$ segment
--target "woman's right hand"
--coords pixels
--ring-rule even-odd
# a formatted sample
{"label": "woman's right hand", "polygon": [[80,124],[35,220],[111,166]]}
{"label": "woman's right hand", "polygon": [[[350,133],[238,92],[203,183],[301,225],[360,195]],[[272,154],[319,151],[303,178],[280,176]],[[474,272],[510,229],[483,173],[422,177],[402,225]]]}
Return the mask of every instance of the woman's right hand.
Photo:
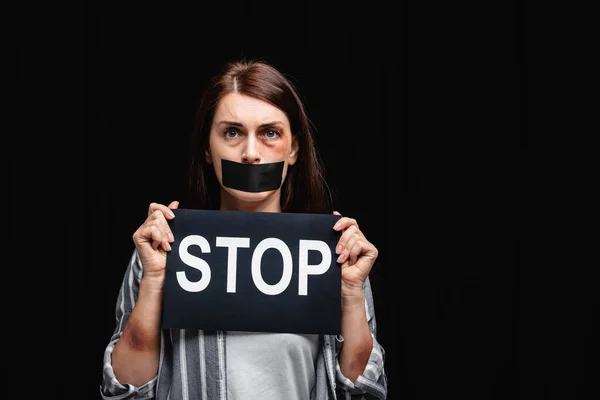
{"label": "woman's right hand", "polygon": [[145,277],[164,279],[166,266],[166,253],[172,249],[170,245],[174,240],[168,221],[175,217],[171,210],[178,208],[179,201],[173,201],[167,206],[156,203],[151,203],[148,210],[148,216],[144,223],[133,233],[133,240],[136,248],[143,268],[143,273]]}

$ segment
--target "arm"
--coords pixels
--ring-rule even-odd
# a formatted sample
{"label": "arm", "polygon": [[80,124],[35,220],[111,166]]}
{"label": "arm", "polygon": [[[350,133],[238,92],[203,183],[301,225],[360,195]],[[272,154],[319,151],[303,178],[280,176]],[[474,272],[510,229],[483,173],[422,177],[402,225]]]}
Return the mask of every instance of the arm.
{"label": "arm", "polygon": [[342,216],[333,228],[342,232],[336,251],[339,256],[337,262],[342,263],[342,336],[343,340],[338,358],[337,375],[341,390],[361,396],[369,394],[376,398],[385,398],[387,394],[387,380],[384,370],[384,353],[383,349],[376,340],[376,329],[372,293],[368,277],[372,267],[378,255],[378,250],[373,244],[369,242],[359,228],[356,220]]}
{"label": "arm", "polygon": [[351,382],[355,382],[359,375],[361,375],[367,365],[372,349],[373,342],[365,311],[365,301],[364,294],[362,291],[350,300],[342,301],[341,334],[344,339],[344,344],[341,352],[339,356],[339,363],[342,374],[348,378]]}
{"label": "arm", "polygon": [[129,368],[133,366],[132,370],[140,370],[134,366],[139,365],[141,359],[150,357],[127,353],[128,347],[127,342],[134,342],[126,338],[137,324],[133,321],[141,317],[145,318],[141,314],[152,314],[144,310],[149,308],[147,304],[152,304],[152,294],[142,277],[142,269],[137,251],[134,251],[124,276],[116,303],[116,315],[117,325],[108,345],[105,347],[102,378],[100,392],[103,399],[132,399],[153,398],[156,382],[156,372],[158,368],[158,358],[160,354],[160,346],[156,349],[156,366],[150,368],[155,372],[133,380],[127,376]]}
{"label": "arm", "polygon": [[362,312],[366,317],[371,338],[372,347],[365,366],[358,377],[353,381],[346,376],[341,367],[342,363],[341,357],[347,349],[347,341],[345,336],[337,348],[341,347],[336,368],[337,389],[339,398],[347,398],[345,394],[350,394],[351,399],[387,399],[387,376],[384,369],[385,359],[385,349],[377,342],[377,327],[375,315],[373,298],[369,279],[367,278],[365,282],[363,291],[365,300],[362,308]]}
{"label": "arm", "polygon": [[160,322],[162,299],[163,280],[150,278],[142,278],[139,287],[138,297],[135,306],[119,339],[115,345],[112,355],[112,366],[117,380],[123,384],[130,384],[134,386],[140,386],[154,378],[158,372],[160,349]]}
{"label": "arm", "polygon": [[168,206],[152,203],[148,211],[148,219],[134,232],[133,239],[136,249],[128,266],[117,301],[117,327],[105,351],[101,393],[104,399],[153,398],[155,389],[160,360],[162,356],[161,335],[161,314],[166,262],[166,252],[171,250],[170,245],[173,239],[167,220],[175,217],[169,208],[177,208],[178,202],[173,202]]}

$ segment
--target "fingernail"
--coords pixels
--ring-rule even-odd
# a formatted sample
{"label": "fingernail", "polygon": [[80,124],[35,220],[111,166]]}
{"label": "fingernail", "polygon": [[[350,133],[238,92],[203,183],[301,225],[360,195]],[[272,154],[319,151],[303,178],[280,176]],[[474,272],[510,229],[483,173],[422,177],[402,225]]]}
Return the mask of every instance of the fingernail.
{"label": "fingernail", "polygon": [[170,210],[168,210],[168,215],[172,217],[175,217],[174,213]]}
{"label": "fingernail", "polygon": [[342,223],[338,222],[334,225],[334,229],[336,230],[340,228],[341,224]]}
{"label": "fingernail", "polygon": [[337,246],[336,249],[336,254],[340,254],[342,251],[342,246],[341,244]]}

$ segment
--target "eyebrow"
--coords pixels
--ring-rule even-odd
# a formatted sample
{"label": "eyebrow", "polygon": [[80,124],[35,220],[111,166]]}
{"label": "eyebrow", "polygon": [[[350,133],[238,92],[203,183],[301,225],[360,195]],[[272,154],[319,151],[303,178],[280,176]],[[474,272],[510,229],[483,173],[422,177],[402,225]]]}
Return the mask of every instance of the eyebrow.
{"label": "eyebrow", "polygon": [[[218,124],[235,126],[239,127],[243,127],[243,124],[239,122],[222,120],[224,121],[222,121],[218,122]],[[271,121],[273,122],[264,123],[259,126],[260,128],[272,126],[277,125],[283,125],[285,124],[281,121]]]}

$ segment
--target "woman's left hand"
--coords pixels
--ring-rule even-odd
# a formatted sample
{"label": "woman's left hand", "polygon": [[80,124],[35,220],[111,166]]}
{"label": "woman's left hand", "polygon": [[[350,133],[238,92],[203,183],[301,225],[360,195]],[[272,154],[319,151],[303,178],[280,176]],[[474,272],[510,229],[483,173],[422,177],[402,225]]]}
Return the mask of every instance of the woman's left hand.
{"label": "woman's left hand", "polygon": [[[339,254],[337,261],[342,264],[342,297],[358,296],[362,294],[363,285],[370,272],[373,265],[378,256],[378,250],[372,243],[368,241],[360,229],[356,220],[348,217],[343,217],[338,220],[334,226],[334,230],[343,232],[336,247],[336,254]],[[339,212],[334,211],[333,214],[342,216]]]}

